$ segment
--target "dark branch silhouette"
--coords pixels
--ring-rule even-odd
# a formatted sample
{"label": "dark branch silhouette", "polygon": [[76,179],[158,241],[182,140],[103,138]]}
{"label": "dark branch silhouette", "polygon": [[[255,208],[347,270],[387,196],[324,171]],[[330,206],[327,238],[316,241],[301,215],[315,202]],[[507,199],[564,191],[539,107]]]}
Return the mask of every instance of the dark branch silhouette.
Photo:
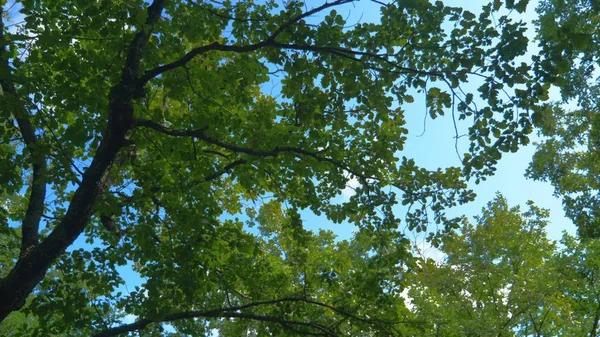
{"label": "dark branch silhouette", "polygon": [[333,164],[336,167],[345,170],[365,182],[370,178],[345,164],[332,158],[322,156],[317,152],[304,149],[298,147],[284,146],[277,147],[267,150],[259,150],[228,143],[207,135],[204,129],[187,130],[183,129],[172,129],[147,119],[139,119],[134,122],[135,127],[145,127],[170,136],[179,137],[194,137],[208,143],[236,153],[243,153],[249,155],[261,157],[275,157],[283,153],[290,153],[301,156],[310,157],[316,160]]}
{"label": "dark branch silhouette", "polygon": [[196,48],[192,50],[179,59],[171,63],[166,64],[145,72],[139,81],[142,85],[161,74],[168,71],[184,66],[194,58],[199,55],[211,51],[252,52],[264,47],[277,47],[275,40],[284,31],[305,18],[323,11],[323,10],[344,4],[353,2],[356,0],[337,0],[329,3],[327,2],[322,5],[305,12],[294,17],[282,24],[266,39],[258,43],[246,46],[224,45],[217,42]]}
{"label": "dark branch silhouette", "polygon": [[[413,322],[388,322],[380,320],[374,320],[360,317],[347,311],[339,309],[331,305],[314,300],[302,297],[287,297],[285,298],[262,301],[258,301],[236,306],[231,306],[217,309],[202,311],[187,311],[168,314],[159,319],[141,319],[135,322],[111,328],[98,333],[93,337],[111,337],[130,332],[143,330],[151,324],[172,322],[179,320],[195,318],[232,318],[247,319],[266,322],[276,323],[287,329],[306,335],[335,337],[339,335],[336,329],[336,325],[328,326],[321,323],[301,321],[289,319],[279,316],[266,315],[247,312],[249,309],[284,303],[299,303],[317,306],[325,308],[342,316],[344,320],[350,319],[364,323],[378,325],[381,329],[381,324],[391,325],[398,324],[415,323]],[[389,331],[391,337],[393,332]]]}

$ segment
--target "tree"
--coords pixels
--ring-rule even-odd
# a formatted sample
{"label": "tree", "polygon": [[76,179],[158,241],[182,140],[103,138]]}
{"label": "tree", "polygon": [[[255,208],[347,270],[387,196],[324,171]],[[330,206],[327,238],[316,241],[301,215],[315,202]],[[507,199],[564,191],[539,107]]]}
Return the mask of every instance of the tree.
{"label": "tree", "polygon": [[594,0],[583,1],[547,0],[539,5],[538,39],[542,54],[536,58],[536,70],[538,81],[560,88],[563,102],[571,102],[574,107],[566,107],[557,103],[548,105],[533,116],[544,139],[539,145],[528,173],[531,178],[550,182],[554,185],[556,195],[563,197],[566,214],[578,226],[579,234],[583,237],[600,237],[600,206],[599,187],[600,159],[599,144],[600,120],[598,116],[600,104],[600,86],[596,77],[600,59],[600,18],[599,14],[600,2]]}
{"label": "tree", "polygon": [[422,336],[598,336],[600,320],[600,264],[599,257],[600,241],[592,238],[582,239],[565,234],[558,245],[548,239],[544,229],[547,225],[549,212],[539,208],[530,202],[527,212],[522,212],[519,207],[509,207],[503,196],[499,195],[490,202],[473,224],[465,220],[460,229],[453,230],[444,238],[440,249],[445,256],[442,262],[424,258],[414,264],[405,283],[408,287],[407,296],[411,303],[412,321],[423,323],[424,329],[413,335]]}
{"label": "tree", "polygon": [[[340,314],[330,301],[309,303],[319,297],[319,286],[298,296],[299,287],[293,283],[279,289],[268,282],[287,272],[281,261],[287,259],[244,228],[236,213],[251,212],[268,196],[294,213],[307,208],[336,222],[348,221],[361,227],[358,241],[372,246],[361,250],[386,261],[386,252],[398,238],[394,204],[412,205],[406,220],[411,229],[425,230],[433,211],[433,221],[452,227],[457,222],[444,216],[444,209],[473,199],[464,179],[481,179],[490,174],[501,153],[527,143],[531,125],[528,110],[545,88],[527,84],[529,66],[513,62],[528,48],[523,25],[502,14],[493,25],[492,16],[501,3],[487,4],[479,17],[464,10],[422,0],[380,4],[380,21],[349,24],[342,13],[356,1],[340,0],[311,4],[298,1],[220,1],[63,1],[52,3],[29,1],[2,2],[0,70],[2,129],[0,172],[4,222],[2,243],[18,229],[19,248],[4,251],[0,290],[0,319],[22,309],[48,319],[39,322],[56,328],[46,334],[113,334],[141,329],[161,329],[161,322],[182,321],[175,326],[181,333],[201,334],[208,325],[267,323],[268,329],[283,328],[290,334],[334,334],[352,311],[334,323],[317,310],[304,315],[302,305]],[[470,120],[470,149],[463,166],[431,171],[417,167],[413,160],[400,156],[407,133],[402,105],[413,101],[409,87],[425,93],[430,115],[435,118],[451,108],[453,117]],[[124,295],[115,290],[122,281],[116,267],[130,263],[146,281],[143,287]],[[230,304],[227,300],[240,274],[272,287],[266,293],[241,291]],[[334,199],[353,177],[361,182],[354,196],[340,204]],[[478,98],[460,87],[472,77],[483,79]],[[139,315],[138,322],[112,329],[125,311]],[[267,93],[263,86],[279,76],[280,92]],[[81,235],[90,243],[90,248],[69,249]],[[301,232],[297,221],[277,235]],[[507,7],[523,11],[525,1],[507,3]],[[346,276],[353,287],[367,281]],[[515,85],[513,96],[502,96]],[[254,264],[274,259],[262,267]]]}
{"label": "tree", "polygon": [[475,225],[465,219],[462,226],[445,237],[440,248],[445,255],[444,261],[438,262],[428,259],[421,260],[411,279],[409,295],[418,319],[429,322],[428,336],[557,336],[556,317],[560,315],[559,309],[563,304],[558,271],[551,266],[555,245],[547,239],[544,228],[547,224],[548,211],[541,209],[530,203],[527,212],[521,212],[520,207],[510,207],[502,196],[498,195],[482,212]]}
{"label": "tree", "polygon": [[598,291],[600,283],[600,262],[598,258],[600,251],[600,242],[595,239],[581,240],[565,234],[561,242],[564,247],[557,255],[556,262],[561,272],[562,288],[565,296],[569,301],[569,311],[564,313],[562,326],[563,335],[568,336],[576,335],[593,337],[598,336],[600,320],[600,292]]}

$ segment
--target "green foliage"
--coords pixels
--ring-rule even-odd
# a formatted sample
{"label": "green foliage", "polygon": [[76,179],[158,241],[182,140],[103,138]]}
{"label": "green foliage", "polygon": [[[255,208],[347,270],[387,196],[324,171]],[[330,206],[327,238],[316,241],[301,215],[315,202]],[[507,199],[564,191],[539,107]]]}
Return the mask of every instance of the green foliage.
{"label": "green foliage", "polygon": [[[0,196],[2,203],[0,242],[7,247],[1,255],[0,319],[13,312],[2,324],[4,330],[21,323],[22,335],[114,335],[142,330],[149,335],[159,335],[166,321],[179,334],[202,336],[216,328],[221,336],[258,335],[400,335],[413,328],[401,324],[410,314],[397,295],[406,287],[404,272],[414,264],[393,208],[399,204],[411,207],[404,220],[409,229],[424,232],[435,222],[449,232],[461,222],[446,215],[446,209],[474,198],[465,181],[472,176],[477,182],[493,172],[501,154],[527,144],[532,127],[529,111],[546,89],[529,84],[528,65],[514,62],[527,51],[524,24],[498,13],[501,3],[486,4],[479,16],[435,1],[400,1],[381,6],[379,20],[354,24],[343,13],[352,8],[349,0],[309,3],[289,1],[113,1],[66,0],[53,2],[22,0],[15,7],[4,3],[2,14],[14,7],[23,21],[0,26],[0,115]],[[405,109],[414,100],[412,88],[425,94],[430,117],[448,115],[469,122],[470,147],[462,167],[427,170],[402,154],[407,136]],[[353,240],[337,242],[330,232],[306,232],[299,213],[309,210],[334,222],[355,224],[358,230]],[[144,284],[123,293],[119,266],[129,266],[143,278]],[[355,194],[346,201],[339,198],[351,178],[360,181]],[[477,92],[465,92],[462,86],[474,76],[483,80]],[[136,324],[115,327],[126,314],[138,317]],[[527,1],[507,2],[507,8],[522,11]],[[84,249],[71,247],[79,236],[88,242]]]}
{"label": "green foliage", "polygon": [[497,196],[482,212],[475,225],[465,220],[459,230],[453,231],[444,238],[440,249],[445,255],[444,261],[440,263],[429,259],[422,259],[417,270],[412,277],[412,284],[408,293],[418,318],[432,325],[428,336],[508,336],[527,335],[531,324],[541,326],[544,322],[546,306],[551,303],[558,288],[556,271],[547,265],[555,247],[546,237],[544,228],[547,224],[548,212],[530,204],[528,210],[522,213],[518,207],[509,207],[503,196]]}
{"label": "green foliage", "polygon": [[568,302],[565,312],[561,314],[557,323],[559,330],[564,336],[591,335],[597,334],[600,321],[600,298],[598,293],[600,265],[598,258],[600,251],[600,242],[595,239],[581,240],[565,234],[561,242],[564,247],[557,256],[555,262],[560,274],[561,287]]}
{"label": "green foliage", "polygon": [[599,106],[600,88],[597,79],[597,70],[600,63],[600,17],[599,13],[600,3],[594,0],[584,1],[549,0],[541,2],[538,11],[540,15],[538,22],[538,39],[542,54],[535,57],[535,70],[539,81],[545,86],[554,85],[561,90],[562,101],[571,103],[571,107],[565,107],[558,104],[543,106],[533,115],[534,121],[539,127],[544,140],[539,145],[528,173],[534,179],[548,181],[554,186],[556,195],[563,197],[566,214],[578,227],[581,237],[600,237],[600,199],[599,195],[600,151],[598,139],[600,132]]}
{"label": "green foliage", "polygon": [[412,320],[422,323],[423,329],[413,336],[596,336],[600,321],[600,298],[598,294],[600,265],[599,256],[600,242],[595,239],[581,240],[565,234],[559,246],[547,239],[544,229],[547,224],[548,210],[539,209],[531,202],[527,211],[523,212],[517,207],[509,207],[505,199],[498,195],[482,212],[475,225],[465,220],[461,228],[450,233],[444,240],[440,249],[445,257],[440,261],[424,258],[417,262],[409,277],[407,298],[411,303]]}

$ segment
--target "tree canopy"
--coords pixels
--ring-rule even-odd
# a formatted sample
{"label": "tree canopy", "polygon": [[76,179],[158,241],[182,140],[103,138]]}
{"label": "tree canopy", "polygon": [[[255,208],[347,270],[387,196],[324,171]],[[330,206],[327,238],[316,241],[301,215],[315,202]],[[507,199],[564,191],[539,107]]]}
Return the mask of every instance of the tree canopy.
{"label": "tree canopy", "polygon": [[[400,228],[401,220],[412,230],[431,233],[431,241],[448,249],[449,263],[462,263],[480,278],[480,268],[496,269],[507,277],[492,284],[498,290],[522,275],[510,268],[517,261],[533,273],[552,253],[552,245],[540,239],[544,212],[532,206],[525,220],[500,201],[482,215],[478,229],[446,214],[448,208],[474,200],[466,180],[482,181],[493,172],[503,153],[527,144],[534,125],[547,125],[549,107],[538,108],[552,84],[558,83],[565,92],[576,92],[575,80],[556,81],[572,64],[585,65],[597,58],[579,62],[574,57],[594,47],[597,35],[590,26],[583,42],[552,33],[541,16],[540,41],[554,41],[531,66],[523,57],[528,47],[525,23],[511,19],[510,12],[524,12],[528,1],[489,2],[477,13],[424,0],[382,2],[350,0],[309,1],[65,0],[52,2],[0,0],[2,19],[0,30],[0,131],[0,332],[6,335],[113,336],[142,332],[146,335],[203,336],[216,331],[219,336],[259,335],[296,336],[365,336],[420,335],[439,322],[419,317],[427,305],[412,310],[400,294],[425,282],[413,273],[429,268],[426,261],[415,259]],[[402,153],[408,132],[405,116],[418,94],[425,97],[430,118],[446,117],[458,136],[457,122],[467,126],[468,149],[461,166],[427,170]],[[305,230],[301,214],[308,210],[333,222],[355,224],[358,229],[350,240],[337,240],[332,232]],[[483,252],[496,234],[509,239],[506,247],[488,251],[490,261],[469,260],[462,248],[467,242]],[[526,296],[513,303],[538,322],[537,291],[513,282]],[[123,292],[123,268],[133,269],[143,280],[143,285]],[[363,4],[379,14],[375,20],[352,19],[346,13]],[[574,58],[567,66],[552,63],[558,50],[568,47]],[[509,315],[506,310],[485,316],[490,328],[498,328]],[[359,182],[352,197],[340,201],[339,195],[352,178]],[[429,298],[413,297],[424,303],[447,294],[425,283]],[[449,268],[441,269],[457,285],[467,282]],[[402,218],[395,212],[397,204],[409,207]],[[507,252],[514,253],[504,264],[494,262]],[[477,246],[477,235],[492,236]],[[440,224],[441,231],[430,231],[429,224]],[[518,245],[519,240],[533,240],[529,246]],[[512,332],[507,323],[499,330]],[[80,238],[86,245],[73,245]]]}
{"label": "tree canopy", "polygon": [[413,319],[422,321],[425,328],[420,336],[597,336],[600,321],[599,270],[598,251],[600,242],[596,240],[582,240],[566,234],[559,243],[549,240],[544,230],[548,223],[548,210],[540,209],[530,202],[525,213],[518,207],[510,207],[504,197],[498,195],[494,200],[488,203],[474,224],[465,219],[463,225],[444,238],[440,249],[445,257],[439,261],[423,258],[415,264],[419,266],[409,277],[407,297],[412,302],[411,311],[416,315]]}
{"label": "tree canopy", "polygon": [[537,60],[536,74],[540,81],[551,84],[560,89],[562,102],[571,103],[567,106],[557,103],[549,104],[537,114],[535,120],[539,125],[539,130],[544,139],[538,146],[538,150],[529,169],[529,177],[551,182],[557,195],[563,197],[566,214],[578,227],[580,236],[600,238],[600,197],[599,192],[600,154],[599,150],[600,122],[598,115],[600,108],[600,89],[598,73],[600,62],[600,17],[599,13],[600,1],[580,1],[548,0],[541,3],[539,8],[538,37],[541,54]]}

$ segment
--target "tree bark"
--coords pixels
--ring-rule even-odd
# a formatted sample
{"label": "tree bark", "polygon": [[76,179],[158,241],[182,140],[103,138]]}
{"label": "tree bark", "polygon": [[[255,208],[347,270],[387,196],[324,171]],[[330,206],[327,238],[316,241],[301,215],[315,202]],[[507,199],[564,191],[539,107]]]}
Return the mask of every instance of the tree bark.
{"label": "tree bark", "polygon": [[597,308],[594,317],[594,319],[592,328],[590,332],[590,337],[595,337],[597,336],[597,332],[600,319],[600,306],[598,307]]}

